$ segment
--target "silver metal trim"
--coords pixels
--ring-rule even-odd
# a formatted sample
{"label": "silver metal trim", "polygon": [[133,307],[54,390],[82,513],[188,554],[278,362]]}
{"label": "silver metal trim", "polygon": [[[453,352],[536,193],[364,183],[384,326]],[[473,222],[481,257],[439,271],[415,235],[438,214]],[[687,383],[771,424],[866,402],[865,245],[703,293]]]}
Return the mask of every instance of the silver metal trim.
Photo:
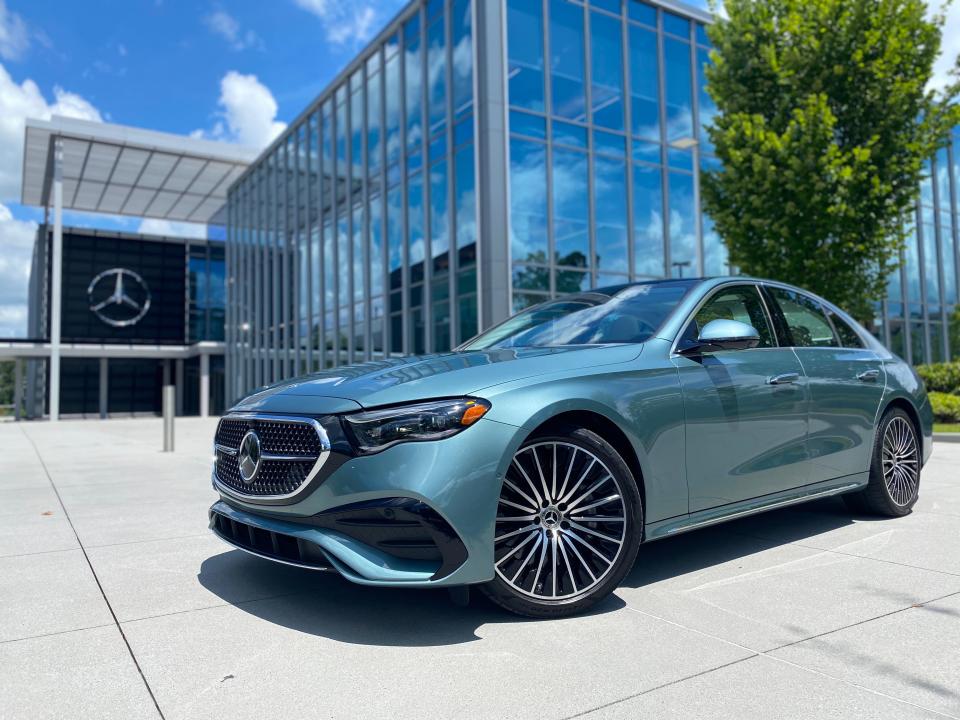
{"label": "silver metal trim", "polygon": [[[239,492],[227,486],[218,479],[216,465],[212,474],[215,488],[229,497],[253,504],[272,504],[279,500],[287,500],[297,497],[306,491],[329,457],[331,445],[325,430],[315,418],[304,416],[277,415],[250,412],[252,413],[232,413],[224,416],[221,420],[256,420],[311,425],[319,438],[321,446],[321,452],[307,476],[297,489],[290,493],[279,495],[251,495]],[[263,455],[261,459],[292,461],[310,461],[309,457]]]}
{"label": "silver metal trim", "polygon": [[820,498],[839,494],[860,487],[859,483],[852,483],[847,485],[794,497],[787,499],[757,506],[752,508],[720,516],[670,529],[666,532],[666,536],[672,535],[728,521],[734,519],[764,512],[775,509],[805,502]]}
{"label": "silver metal trim", "polygon": [[216,452],[222,452],[232,457],[237,455],[240,449],[236,448],[232,448],[221,444],[215,443],[214,447]]}

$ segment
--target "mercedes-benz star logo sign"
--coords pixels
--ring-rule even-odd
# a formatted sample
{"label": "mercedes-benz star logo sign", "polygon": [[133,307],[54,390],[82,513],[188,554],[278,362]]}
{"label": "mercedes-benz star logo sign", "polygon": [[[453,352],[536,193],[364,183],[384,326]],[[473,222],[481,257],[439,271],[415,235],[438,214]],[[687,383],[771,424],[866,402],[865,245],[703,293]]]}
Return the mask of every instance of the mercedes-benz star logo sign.
{"label": "mercedes-benz star logo sign", "polygon": [[99,273],[90,283],[87,290],[91,310],[103,322],[114,327],[125,327],[134,325],[142,319],[150,309],[151,295],[146,283],[140,275],[131,270],[123,268],[112,268]]}
{"label": "mercedes-benz star logo sign", "polygon": [[255,431],[251,430],[246,433],[241,442],[238,455],[238,464],[240,476],[244,483],[249,484],[253,483],[259,472],[261,461],[261,447],[259,438]]}

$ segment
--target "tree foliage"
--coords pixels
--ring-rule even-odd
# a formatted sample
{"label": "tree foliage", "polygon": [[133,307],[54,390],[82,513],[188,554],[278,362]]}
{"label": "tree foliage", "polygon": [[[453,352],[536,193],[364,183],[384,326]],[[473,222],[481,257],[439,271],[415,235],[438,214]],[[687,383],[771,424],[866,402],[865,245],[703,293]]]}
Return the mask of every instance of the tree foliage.
{"label": "tree foliage", "polygon": [[714,46],[712,66],[707,68],[708,90],[718,109],[708,132],[721,166],[702,175],[703,204],[730,251],[730,262],[748,274],[784,280],[811,289],[866,319],[872,315],[871,303],[884,297],[887,276],[896,266],[909,210],[915,202],[925,160],[932,156],[960,115],[954,103],[960,89],[956,83],[937,93],[926,89],[940,48],[943,15],[929,15],[923,0],[725,0],[725,14],[707,31]]}

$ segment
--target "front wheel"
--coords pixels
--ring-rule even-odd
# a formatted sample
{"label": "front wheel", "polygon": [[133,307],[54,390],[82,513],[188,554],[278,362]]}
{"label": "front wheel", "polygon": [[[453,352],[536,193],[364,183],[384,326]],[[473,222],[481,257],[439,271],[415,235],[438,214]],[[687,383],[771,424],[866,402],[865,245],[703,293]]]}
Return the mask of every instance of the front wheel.
{"label": "front wheel", "polygon": [[892,517],[908,515],[918,498],[921,464],[920,442],[914,425],[909,415],[901,409],[893,408],[884,415],[878,427],[873,453],[868,485],[861,491],[843,496],[848,506],[856,512],[865,512]]}
{"label": "front wheel", "polygon": [[496,603],[513,612],[534,617],[558,617],[582,612],[612,592],[632,566],[640,543],[643,515],[637,484],[627,464],[610,444],[586,428],[567,427],[528,440],[515,454],[506,473],[499,498],[494,541],[495,578],[482,589]]}

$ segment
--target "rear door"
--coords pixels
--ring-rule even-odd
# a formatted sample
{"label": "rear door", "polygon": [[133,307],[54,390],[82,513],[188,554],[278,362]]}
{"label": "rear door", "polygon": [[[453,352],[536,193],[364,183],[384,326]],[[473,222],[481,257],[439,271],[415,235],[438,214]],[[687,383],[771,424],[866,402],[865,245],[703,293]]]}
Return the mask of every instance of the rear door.
{"label": "rear door", "polygon": [[858,333],[843,318],[829,310],[815,297],[791,289],[765,286],[782,342],[793,347],[806,375],[810,392],[808,451],[810,455],[810,483],[817,482],[863,472],[869,469],[877,414],[885,386],[885,370],[876,353],[866,348]]}
{"label": "rear door", "polygon": [[706,353],[698,356],[673,355],[683,394],[686,434],[686,460],[690,513],[800,486],[808,482],[806,473],[807,393],[802,367],[792,349],[779,346],[757,285],[744,283],[722,287],[714,292],[694,315],[677,343],[696,339],[704,324],[719,317],[749,323],[759,331],[761,341],[757,348]]}

